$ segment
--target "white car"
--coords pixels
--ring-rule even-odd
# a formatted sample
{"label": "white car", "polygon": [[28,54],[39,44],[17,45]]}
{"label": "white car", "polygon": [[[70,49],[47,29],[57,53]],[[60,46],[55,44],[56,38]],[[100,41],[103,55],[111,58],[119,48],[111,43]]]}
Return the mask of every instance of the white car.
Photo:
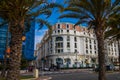
{"label": "white car", "polygon": [[43,68],[42,70],[47,71],[49,71],[49,68],[45,67],[47,68]]}

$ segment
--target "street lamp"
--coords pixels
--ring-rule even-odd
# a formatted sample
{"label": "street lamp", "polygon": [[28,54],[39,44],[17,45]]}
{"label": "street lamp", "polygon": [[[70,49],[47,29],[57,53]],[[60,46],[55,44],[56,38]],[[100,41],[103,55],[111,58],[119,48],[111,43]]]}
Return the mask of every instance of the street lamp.
{"label": "street lamp", "polygon": [[26,36],[23,35],[22,37],[22,41],[25,41],[26,40]]}

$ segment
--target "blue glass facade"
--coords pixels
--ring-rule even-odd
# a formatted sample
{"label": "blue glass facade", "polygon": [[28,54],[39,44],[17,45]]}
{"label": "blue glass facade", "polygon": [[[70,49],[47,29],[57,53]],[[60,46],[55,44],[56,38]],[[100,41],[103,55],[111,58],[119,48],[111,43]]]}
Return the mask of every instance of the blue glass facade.
{"label": "blue glass facade", "polygon": [[8,29],[7,25],[0,27],[0,59],[3,59],[4,57],[5,52],[6,48],[6,44],[7,34],[7,29],[8,31],[7,27]]}
{"label": "blue glass facade", "polygon": [[26,38],[25,42],[23,42],[23,47],[24,45],[23,49],[24,53],[23,51],[25,59],[30,60],[34,60],[35,59],[34,54],[34,47],[35,33],[35,22],[33,22],[35,21],[31,22],[31,27],[29,31],[30,32],[28,32],[25,34]]}
{"label": "blue glass facade", "polygon": [[3,60],[6,48],[6,45],[9,45],[10,39],[10,35],[8,31],[8,25],[7,24],[3,26],[0,26],[0,60]]}
{"label": "blue glass facade", "polygon": [[[26,38],[26,39],[23,43],[22,54],[23,52],[23,57],[28,60],[34,60],[35,59],[34,54],[34,44],[35,30],[35,22],[32,22],[31,25],[31,27],[29,31],[25,34]],[[8,29],[8,25],[4,25],[6,26],[0,27],[0,59],[3,60],[6,48],[7,33]],[[10,35],[9,36],[10,38]]]}

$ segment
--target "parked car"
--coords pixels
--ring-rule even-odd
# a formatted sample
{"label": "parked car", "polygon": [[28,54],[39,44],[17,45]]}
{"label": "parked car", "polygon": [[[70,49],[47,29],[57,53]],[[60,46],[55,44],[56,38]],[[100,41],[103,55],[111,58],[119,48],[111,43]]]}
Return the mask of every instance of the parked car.
{"label": "parked car", "polygon": [[[106,70],[106,71],[110,71],[114,70],[114,65],[107,65],[105,66]],[[99,66],[98,66],[93,70],[97,72],[99,71]]]}
{"label": "parked car", "polygon": [[54,67],[48,67],[50,68],[46,67],[41,70],[46,71],[54,71],[58,70],[57,66],[52,66]]}
{"label": "parked car", "polygon": [[49,71],[56,71],[57,70],[57,66],[53,66],[55,67],[51,67],[50,66]]}
{"label": "parked car", "polygon": [[56,65],[52,64],[49,69],[51,71],[55,71],[60,69],[60,65]]}
{"label": "parked car", "polygon": [[49,71],[49,68],[46,67],[41,70],[45,71]]}
{"label": "parked car", "polygon": [[115,65],[115,66],[114,70],[117,71],[119,70],[119,65]]}
{"label": "parked car", "polygon": [[115,66],[114,68],[114,65],[107,65],[106,68],[107,71],[111,71],[114,70]]}

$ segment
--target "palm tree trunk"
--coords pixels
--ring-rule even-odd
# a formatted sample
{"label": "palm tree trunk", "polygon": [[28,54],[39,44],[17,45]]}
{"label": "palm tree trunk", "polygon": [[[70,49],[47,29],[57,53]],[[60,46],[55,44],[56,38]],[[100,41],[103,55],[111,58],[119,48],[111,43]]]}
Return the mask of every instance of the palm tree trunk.
{"label": "palm tree trunk", "polygon": [[[11,38],[10,47],[11,51],[10,55],[10,59],[9,68],[7,75],[7,80],[20,80],[20,68],[21,60],[22,46],[22,38],[23,28],[22,30],[21,25],[17,24],[19,25],[14,25],[16,26],[12,25],[10,27]],[[14,21],[13,25],[15,23]]]}
{"label": "palm tree trunk", "polygon": [[98,79],[101,80],[106,80],[105,69],[105,54],[104,50],[105,52],[104,47],[104,38],[103,33],[100,32],[100,30],[97,30],[96,33],[98,44],[98,55],[99,69],[99,75]]}

